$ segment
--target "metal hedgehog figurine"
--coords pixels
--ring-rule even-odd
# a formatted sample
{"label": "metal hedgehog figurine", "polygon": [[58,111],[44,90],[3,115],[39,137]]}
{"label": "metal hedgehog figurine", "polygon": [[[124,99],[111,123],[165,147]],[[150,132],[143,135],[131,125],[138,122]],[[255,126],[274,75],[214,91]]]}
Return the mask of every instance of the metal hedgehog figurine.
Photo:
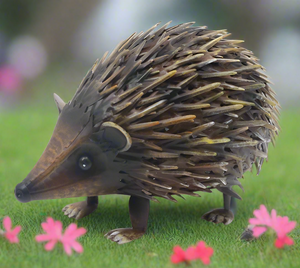
{"label": "metal hedgehog figurine", "polygon": [[101,60],[97,60],[80,85],[71,101],[66,104],[57,95],[53,95],[59,111],[59,118],[50,141],[40,159],[24,181],[16,186],[15,191],[16,198],[21,202],[36,200],[87,196],[87,201],[67,205],[63,210],[66,215],[78,219],[85,217],[97,209],[99,195],[116,194],[130,195],[129,210],[132,228],[115,229],[106,234],[108,238],[120,244],[129,242],[142,236],[146,232],[150,200],[156,201],[155,197],[162,197],[175,202],[174,196],[189,195],[198,196],[197,191],[211,192],[214,188],[222,192],[224,200],[224,208],[207,212],[202,218],[211,222],[228,224],[233,220],[234,216],[230,209],[231,198],[241,198],[231,189],[235,184],[242,188],[238,179],[255,164],[258,174],[267,155],[269,141],[273,142],[279,130],[278,122],[279,106],[266,75],[259,72],[263,67],[257,63],[258,59],[248,50],[238,45],[243,41],[225,39],[230,35],[224,30],[209,30],[205,27],[194,27],[191,22],[167,28],[168,24],[154,32],[156,25],[144,33],[134,34],[119,44],[109,56],[105,54]]}

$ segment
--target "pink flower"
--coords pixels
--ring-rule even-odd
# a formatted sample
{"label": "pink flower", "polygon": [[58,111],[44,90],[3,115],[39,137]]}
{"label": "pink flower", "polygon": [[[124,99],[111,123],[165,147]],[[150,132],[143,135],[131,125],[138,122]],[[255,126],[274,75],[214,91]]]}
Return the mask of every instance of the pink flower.
{"label": "pink flower", "polygon": [[264,205],[261,205],[259,210],[254,210],[253,214],[257,217],[249,219],[249,222],[252,228],[253,234],[254,237],[258,237],[264,233],[269,228],[274,230],[277,234],[277,238],[274,245],[278,248],[282,248],[285,245],[291,245],[295,242],[291,238],[286,235],[294,229],[296,225],[296,221],[289,221],[288,217],[284,217],[278,216],[274,208],[271,212],[271,216]]}
{"label": "pink flower", "polygon": [[13,229],[11,229],[12,227],[12,223],[10,217],[6,216],[3,220],[3,226],[6,232],[3,232],[1,229],[1,234],[2,234],[8,239],[10,243],[19,243],[19,240],[17,236],[18,234],[21,230],[21,226],[17,226]]}
{"label": "pink flower", "polygon": [[173,249],[174,253],[171,257],[171,262],[175,264],[182,262],[186,262],[188,264],[193,260],[199,259],[204,263],[202,264],[208,265],[210,262],[210,258],[213,254],[213,249],[210,247],[206,247],[205,243],[204,241],[200,241],[196,246],[189,246],[185,252],[180,246],[175,246]]}
{"label": "pink flower", "polygon": [[36,235],[36,242],[50,241],[45,245],[45,250],[49,251],[53,250],[57,242],[61,242],[67,255],[72,255],[72,248],[79,253],[83,253],[83,247],[75,240],[79,237],[86,233],[86,229],[82,228],[82,227],[77,229],[77,225],[73,223],[68,226],[64,234],[62,234],[62,223],[59,221],[55,221],[49,217],[45,222],[41,224],[43,229],[47,234]]}
{"label": "pink flower", "polygon": [[35,238],[37,242],[49,241],[45,246],[45,250],[50,251],[55,247],[56,243],[60,241],[62,236],[62,223],[59,221],[55,221],[50,217],[48,217],[45,223],[44,221],[41,225],[46,234],[41,234],[36,236],[36,238]]}

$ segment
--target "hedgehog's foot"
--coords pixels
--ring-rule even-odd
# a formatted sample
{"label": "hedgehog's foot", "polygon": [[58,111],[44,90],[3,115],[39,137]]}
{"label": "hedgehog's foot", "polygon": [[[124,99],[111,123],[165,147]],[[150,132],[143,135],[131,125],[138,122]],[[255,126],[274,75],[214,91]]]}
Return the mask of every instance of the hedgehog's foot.
{"label": "hedgehog's foot", "polygon": [[217,223],[215,224],[222,223],[226,225],[230,224],[233,220],[234,219],[234,215],[232,211],[230,210],[236,210],[236,206],[235,199],[230,196],[226,194],[223,194],[224,208],[216,209],[214,209],[206,213],[202,216],[202,219],[204,219],[210,222]]}
{"label": "hedgehog's foot", "polygon": [[146,232],[141,230],[130,228],[118,228],[120,229],[116,229],[112,230],[106,234],[105,235],[106,237],[112,241],[119,243],[117,244],[122,244],[130,242],[141,237],[141,236]]}
{"label": "hedgehog's foot", "polygon": [[63,214],[66,215],[70,218],[74,218],[77,220],[82,218],[90,214],[96,210],[98,205],[98,197],[96,196],[92,196],[94,197],[87,197],[87,201],[77,202],[66,206],[61,210],[65,213]]}
{"label": "hedgehog's foot", "polygon": [[129,202],[129,209],[130,217],[132,225],[132,228],[123,228],[115,229],[104,235],[112,241],[119,243],[117,244],[122,244],[130,242],[141,237],[146,232],[148,219],[149,214],[150,204],[149,200],[141,197],[131,196]]}
{"label": "hedgehog's foot", "polygon": [[202,217],[204,220],[218,224],[218,223],[222,223],[226,225],[230,224],[233,221],[234,217],[233,213],[229,210],[225,209],[214,209],[204,214]]}

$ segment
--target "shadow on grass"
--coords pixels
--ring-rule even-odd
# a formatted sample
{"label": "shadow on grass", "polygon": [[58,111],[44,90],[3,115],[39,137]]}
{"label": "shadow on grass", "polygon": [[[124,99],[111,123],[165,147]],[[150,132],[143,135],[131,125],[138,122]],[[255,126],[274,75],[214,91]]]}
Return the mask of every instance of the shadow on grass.
{"label": "shadow on grass", "polygon": [[[172,233],[176,232],[185,234],[185,235],[191,232],[196,228],[205,228],[208,226],[213,227],[216,226],[201,219],[201,216],[210,209],[216,208],[221,206],[222,202],[205,202],[199,198],[190,198],[186,201],[180,199],[177,204],[166,200],[160,200],[160,203],[151,202],[150,213],[148,223],[148,229],[147,234],[160,236],[168,233]],[[113,198],[108,202],[104,202],[102,205],[100,200],[98,209],[92,214],[78,221],[78,224],[97,234],[101,233],[103,235],[110,230],[118,228],[126,228],[131,226],[128,208],[128,201],[125,197],[115,203]],[[59,215],[61,219],[66,216]],[[74,219],[70,219],[70,221],[74,221]]]}

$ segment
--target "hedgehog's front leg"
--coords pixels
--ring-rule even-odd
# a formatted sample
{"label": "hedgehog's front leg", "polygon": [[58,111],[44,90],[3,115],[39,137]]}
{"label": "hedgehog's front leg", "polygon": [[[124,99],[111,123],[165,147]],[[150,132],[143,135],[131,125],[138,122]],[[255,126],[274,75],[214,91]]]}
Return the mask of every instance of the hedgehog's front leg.
{"label": "hedgehog's front leg", "polygon": [[141,197],[131,196],[129,202],[129,211],[132,227],[133,228],[124,228],[116,229],[112,230],[105,235],[107,238],[119,244],[127,243],[139,238],[146,232],[149,213],[150,208],[150,204],[149,200]]}
{"label": "hedgehog's front leg", "polygon": [[87,197],[87,199],[86,201],[78,202],[65,206],[62,210],[66,216],[67,214],[69,218],[74,218],[77,220],[82,218],[90,214],[96,210],[98,205],[98,196],[94,196],[90,197]]}
{"label": "hedgehog's front leg", "polygon": [[222,223],[226,225],[230,224],[233,220],[234,219],[234,215],[232,211],[230,211],[235,209],[235,198],[232,197],[226,194],[223,194],[224,206],[224,208],[220,209],[214,209],[210,211],[209,211],[202,216],[202,219],[204,219],[210,222],[217,223],[215,224]]}

